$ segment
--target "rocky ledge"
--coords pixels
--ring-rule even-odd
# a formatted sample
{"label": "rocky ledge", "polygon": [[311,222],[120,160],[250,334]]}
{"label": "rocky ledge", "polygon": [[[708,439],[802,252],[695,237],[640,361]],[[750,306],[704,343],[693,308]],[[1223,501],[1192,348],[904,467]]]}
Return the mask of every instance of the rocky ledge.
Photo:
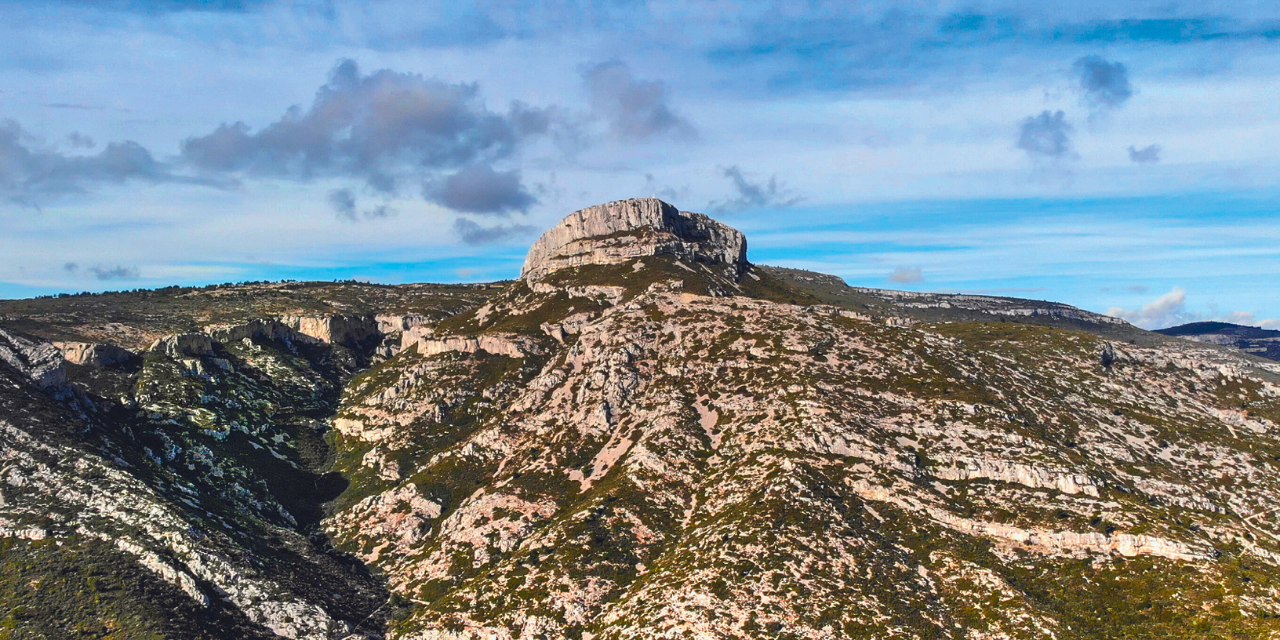
{"label": "rocky ledge", "polygon": [[746,241],[743,234],[702,214],[679,211],[676,207],[655,198],[642,198],[615,201],[582,209],[571,214],[541,236],[532,246],[522,270],[522,277],[529,281],[537,281],[560,269],[591,264],[618,264],[638,257],[668,254],[681,260],[725,267],[726,273],[736,279],[746,267]]}

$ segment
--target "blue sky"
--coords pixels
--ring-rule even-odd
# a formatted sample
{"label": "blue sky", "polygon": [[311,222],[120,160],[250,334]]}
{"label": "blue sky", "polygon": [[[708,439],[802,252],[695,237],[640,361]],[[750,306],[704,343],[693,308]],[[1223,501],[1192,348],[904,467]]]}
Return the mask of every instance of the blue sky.
{"label": "blue sky", "polygon": [[492,280],[517,276],[524,251],[541,230],[576,208],[623,197],[657,195],[687,210],[704,211],[747,232],[753,261],[833,272],[856,285],[1008,295],[1061,301],[1154,327],[1211,318],[1280,327],[1280,101],[1280,6],[1262,2],[755,2],[279,2],[267,0],[0,2],[0,297],[244,280],[357,278],[385,282]]}

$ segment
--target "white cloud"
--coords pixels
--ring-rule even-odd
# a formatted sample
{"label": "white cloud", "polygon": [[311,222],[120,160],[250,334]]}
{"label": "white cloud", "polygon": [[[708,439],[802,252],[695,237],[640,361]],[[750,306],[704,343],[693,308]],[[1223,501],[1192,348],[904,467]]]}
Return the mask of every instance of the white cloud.
{"label": "white cloud", "polygon": [[1163,328],[1196,320],[1195,316],[1187,313],[1185,309],[1186,297],[1185,290],[1175,286],[1171,291],[1159,297],[1137,310],[1128,310],[1118,307],[1114,307],[1107,310],[1106,314],[1115,317],[1121,318],[1137,326],[1148,329]]}
{"label": "white cloud", "polygon": [[922,269],[918,267],[912,267],[898,266],[891,272],[887,278],[889,282],[901,284],[918,283],[923,280]]}
{"label": "white cloud", "polygon": [[1234,311],[1225,315],[1214,319],[1219,321],[1246,326],[1258,326],[1254,313],[1239,311]]}
{"label": "white cloud", "polygon": [[1224,322],[1273,330],[1280,330],[1280,319],[1276,318],[1257,320],[1255,314],[1248,312],[1236,311],[1216,319]]}
{"label": "white cloud", "polygon": [[1280,319],[1257,320],[1254,313],[1243,311],[1234,311],[1223,314],[1213,311],[1207,314],[1186,310],[1186,293],[1181,287],[1174,287],[1171,291],[1144,305],[1141,309],[1127,310],[1120,307],[1114,307],[1107,310],[1106,315],[1121,318],[1137,326],[1148,329],[1159,329],[1193,322],[1208,321],[1216,321],[1245,326],[1259,327],[1267,329],[1280,329]]}

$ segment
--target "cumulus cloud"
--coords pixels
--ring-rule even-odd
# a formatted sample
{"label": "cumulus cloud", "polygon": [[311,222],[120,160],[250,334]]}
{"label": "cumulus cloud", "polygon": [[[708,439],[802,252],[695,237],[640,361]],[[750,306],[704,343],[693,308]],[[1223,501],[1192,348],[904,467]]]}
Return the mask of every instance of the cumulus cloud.
{"label": "cumulus cloud", "polygon": [[[1155,329],[1195,322],[1211,320],[1252,326],[1256,324],[1252,313],[1238,311],[1224,314],[1213,311],[1207,314],[1192,311],[1186,308],[1186,293],[1181,287],[1175,287],[1139,309],[1128,310],[1118,307],[1108,309],[1105,314],[1124,319],[1142,328]],[[1145,288],[1130,287],[1128,291],[1136,293],[1143,292]]]}
{"label": "cumulus cloud", "polygon": [[1234,324],[1248,326],[1257,326],[1257,322],[1255,314],[1248,312],[1236,311],[1215,319],[1219,321]]}
{"label": "cumulus cloud", "polygon": [[475,245],[497,243],[508,239],[531,234],[537,230],[533,226],[515,224],[484,226],[465,218],[460,218],[455,221],[454,232],[464,243]]}
{"label": "cumulus cloud", "polygon": [[1109,62],[1095,54],[1077,59],[1073,66],[1083,98],[1089,105],[1099,109],[1113,109],[1119,107],[1131,97],[1133,92],[1125,65],[1118,62]]}
{"label": "cumulus cloud", "polygon": [[88,155],[67,155],[47,147],[11,119],[0,123],[0,195],[14,202],[29,204],[46,197],[85,192],[92,184],[119,183],[134,180],[156,183],[165,182],[192,182],[190,178],[174,175],[167,166],[157,160],[142,146],[132,141],[108,143],[99,153]]}
{"label": "cumulus cloud", "polygon": [[1129,158],[1133,163],[1140,164],[1153,164],[1159,162],[1162,149],[1160,145],[1156,144],[1151,144],[1149,146],[1139,149],[1134,146],[1128,146],[1128,152]]}
{"label": "cumulus cloud", "polygon": [[656,177],[650,173],[645,173],[645,184],[642,191],[669,202],[674,203],[681,201],[690,196],[691,190],[687,185],[679,188],[679,189],[660,183]]}
{"label": "cumulus cloud", "polygon": [[309,107],[291,106],[280,119],[256,131],[244,122],[225,123],[207,135],[188,138],[181,145],[181,158],[189,165],[208,172],[305,180],[321,176],[357,178],[377,192],[394,193],[406,174],[420,181],[423,172],[471,166],[510,156],[524,139],[547,133],[556,116],[553,112],[515,103],[507,114],[490,111],[481,101],[478,84],[454,84],[416,74],[383,69],[364,75],[354,61],[344,59],[335,67]]}
{"label": "cumulus cloud", "polygon": [[357,199],[352,189],[343,188],[330,191],[327,197],[327,201],[335,213],[338,219],[350,222],[356,222],[362,219],[374,219],[390,217],[396,213],[389,205],[383,204],[364,210],[361,214],[358,210]]}
{"label": "cumulus cloud", "polygon": [[110,267],[96,266],[88,269],[98,280],[106,281],[111,280],[131,280],[140,278],[140,270],[136,267],[128,267],[120,266]]}
{"label": "cumulus cloud", "polygon": [[429,200],[453,210],[468,213],[495,214],[505,214],[515,211],[525,212],[537,200],[522,186],[519,171],[498,172],[485,163],[464,168],[435,184],[428,184],[424,189],[424,196]]}
{"label": "cumulus cloud", "polygon": [[1236,311],[1223,314],[1217,311],[1210,305],[1211,313],[1199,313],[1186,309],[1186,292],[1177,286],[1170,291],[1138,309],[1128,310],[1118,307],[1108,309],[1105,314],[1126,320],[1133,324],[1146,329],[1159,329],[1193,322],[1214,321],[1272,329],[1280,329],[1280,319],[1270,319],[1258,320],[1252,312]]}
{"label": "cumulus cloud", "polygon": [[903,284],[918,283],[923,280],[922,269],[918,267],[912,267],[898,266],[888,275],[887,280],[892,283]]}
{"label": "cumulus cloud", "polygon": [[96,143],[93,138],[79,132],[73,132],[67,136],[67,142],[71,147],[79,149],[90,149],[95,147]]}
{"label": "cumulus cloud", "polygon": [[1058,160],[1074,156],[1070,135],[1074,129],[1070,123],[1066,121],[1064,112],[1060,110],[1054,112],[1047,110],[1038,115],[1026,118],[1020,123],[1018,140],[1016,144],[1017,148],[1026,152],[1029,157],[1035,160]]}
{"label": "cumulus cloud", "polygon": [[364,215],[366,219],[377,219],[391,217],[397,214],[397,210],[384,203],[364,211]]}
{"label": "cumulus cloud", "polygon": [[640,141],[661,137],[688,139],[696,137],[696,128],[687,120],[676,113],[668,103],[666,87],[662,82],[635,79],[626,64],[620,61],[607,61],[585,70],[582,75],[593,113],[607,122],[612,133],[623,140]]}
{"label": "cumulus cloud", "polygon": [[1186,297],[1185,290],[1175,286],[1171,291],[1162,295],[1139,309],[1131,310],[1115,307],[1107,310],[1106,314],[1111,316],[1120,318],[1140,327],[1148,329],[1162,328],[1195,321],[1199,318],[1185,310]]}
{"label": "cumulus cloud", "polygon": [[358,219],[356,208],[356,201],[354,193],[349,189],[334,189],[328,195],[327,200],[339,218],[354,221]]}
{"label": "cumulus cloud", "polygon": [[[126,267],[117,265],[113,267],[101,266],[92,266],[82,271],[90,275],[101,281],[118,280],[131,280],[140,278],[140,270],[136,267]],[[63,265],[63,271],[69,274],[78,275],[82,273],[81,266],[75,262],[68,262]]]}
{"label": "cumulus cloud", "polygon": [[717,213],[733,213],[751,209],[774,208],[784,208],[792,206],[804,200],[802,196],[796,195],[782,183],[778,181],[776,175],[770,176],[767,182],[752,182],[741,170],[738,165],[723,168],[722,175],[731,180],[737,195],[727,200],[710,203],[709,209]]}
{"label": "cumulus cloud", "polygon": [[1269,319],[1258,320],[1255,314],[1250,312],[1235,311],[1224,316],[1218,317],[1213,319],[1234,324],[1275,330],[1280,329],[1280,319],[1271,318]]}

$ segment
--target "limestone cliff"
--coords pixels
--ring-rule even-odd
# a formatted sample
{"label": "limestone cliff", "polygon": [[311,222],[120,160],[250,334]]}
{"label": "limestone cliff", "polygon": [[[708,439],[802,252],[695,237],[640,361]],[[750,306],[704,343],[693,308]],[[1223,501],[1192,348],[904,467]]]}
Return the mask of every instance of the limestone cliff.
{"label": "limestone cliff", "polygon": [[571,214],[541,236],[530,249],[522,270],[522,277],[533,282],[565,267],[621,263],[642,256],[664,255],[691,262],[718,266],[735,277],[746,268],[746,240],[742,233],[698,213],[683,212],[657,198],[620,200],[582,209]]}

